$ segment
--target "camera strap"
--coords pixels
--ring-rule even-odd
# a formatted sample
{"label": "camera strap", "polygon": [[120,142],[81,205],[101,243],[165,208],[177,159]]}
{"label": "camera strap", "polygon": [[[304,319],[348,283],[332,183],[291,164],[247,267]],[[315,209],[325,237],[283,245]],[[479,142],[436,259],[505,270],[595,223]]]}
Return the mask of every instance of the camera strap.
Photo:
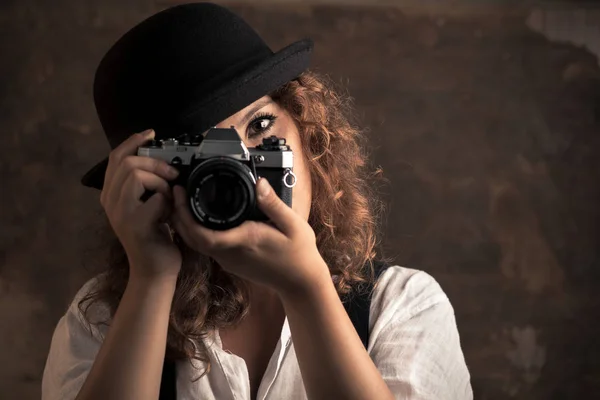
{"label": "camera strap", "polygon": [[[369,322],[370,308],[373,285],[371,284],[364,289],[351,295],[343,303],[347,313],[365,348],[367,348],[369,339]],[[176,400],[176,374],[175,363],[171,360],[164,360],[161,383],[159,395],[159,400]],[[375,282],[379,277],[389,266],[385,264],[374,260]]]}

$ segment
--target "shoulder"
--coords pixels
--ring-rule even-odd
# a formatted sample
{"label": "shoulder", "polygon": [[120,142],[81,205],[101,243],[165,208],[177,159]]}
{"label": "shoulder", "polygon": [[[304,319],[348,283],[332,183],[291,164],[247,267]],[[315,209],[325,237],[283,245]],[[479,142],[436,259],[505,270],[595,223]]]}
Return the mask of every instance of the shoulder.
{"label": "shoulder", "polygon": [[430,275],[424,271],[393,265],[383,271],[373,291],[371,306],[371,312],[376,315],[382,314],[385,311],[393,311],[395,318],[409,319],[422,312],[439,304],[450,304],[449,299],[437,281]]}
{"label": "shoulder", "polygon": [[102,327],[102,323],[107,323],[110,319],[110,310],[106,304],[91,297],[101,285],[104,274],[99,274],[85,282],[78,290],[71,302],[64,317],[71,324],[81,324],[95,336],[100,333],[99,339],[103,336],[106,330]]}
{"label": "shoulder", "polygon": [[432,276],[423,271],[397,266],[391,266],[384,271],[374,289],[371,307],[369,352],[375,364],[383,374],[385,380],[396,396],[415,398],[473,399],[473,395],[470,383],[470,376],[462,350],[453,307],[440,285]]}
{"label": "shoulder", "polygon": [[47,400],[75,398],[85,380],[108,329],[108,325],[101,322],[108,323],[110,315],[108,308],[100,302],[87,302],[88,295],[94,292],[101,280],[101,276],[96,276],[83,284],[72,300],[65,313],[57,323],[52,338],[42,378],[42,399]]}
{"label": "shoulder", "polygon": [[77,291],[71,303],[71,305],[84,299],[88,295],[96,290],[101,281],[105,274],[100,274],[91,278],[83,283]]}

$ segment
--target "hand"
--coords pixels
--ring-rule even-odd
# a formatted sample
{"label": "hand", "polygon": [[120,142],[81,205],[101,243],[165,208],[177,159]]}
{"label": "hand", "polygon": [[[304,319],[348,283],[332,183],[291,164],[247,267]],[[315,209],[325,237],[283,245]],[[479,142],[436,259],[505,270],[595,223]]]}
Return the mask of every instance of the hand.
{"label": "hand", "polygon": [[215,259],[224,270],[251,281],[269,287],[278,293],[307,288],[326,274],[330,275],[328,269],[318,251],[314,232],[307,222],[280,199],[273,190],[266,179],[261,178],[257,184],[257,196],[258,206],[270,220],[271,224],[255,221],[246,221],[238,227],[223,231],[210,230],[196,222],[188,207],[185,189],[180,186],[175,186],[174,191],[175,210],[172,216],[174,228],[191,249]]}
{"label": "hand", "polygon": [[[138,147],[154,137],[154,131],[150,130],[131,136],[110,153],[104,184],[100,200],[115,233],[123,246],[128,257],[131,277],[153,278],[158,277],[177,277],[182,261],[181,252],[172,239],[166,222],[172,211],[172,192],[167,180],[175,179],[178,171],[162,160],[134,155]],[[157,192],[144,203],[140,199],[146,190]]]}

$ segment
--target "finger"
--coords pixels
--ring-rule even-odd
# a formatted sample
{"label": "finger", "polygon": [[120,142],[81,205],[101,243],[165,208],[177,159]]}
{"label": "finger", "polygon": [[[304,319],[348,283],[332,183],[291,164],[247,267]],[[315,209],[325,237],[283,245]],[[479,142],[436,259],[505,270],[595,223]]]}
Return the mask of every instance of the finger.
{"label": "finger", "polygon": [[172,218],[187,237],[195,246],[201,248],[205,254],[211,254],[215,251],[219,251],[225,248],[229,248],[243,242],[247,234],[238,227],[224,231],[218,231],[207,228],[199,223],[192,214],[189,208],[188,197],[183,187],[176,185],[173,190],[174,200],[174,210]]}
{"label": "finger", "polygon": [[286,204],[280,199],[272,188],[267,179],[261,178],[257,183],[256,188],[258,205],[260,209],[280,231],[289,237],[296,233],[299,216]]}
{"label": "finger", "polygon": [[133,134],[120,144],[116,148],[112,150],[109,156],[109,164],[107,169],[111,166],[115,166],[120,164],[121,160],[127,156],[137,153],[137,148],[141,146],[153,138],[154,138],[155,134],[154,130],[149,129],[140,133]]}
{"label": "finger", "polygon": [[173,189],[174,201],[174,210],[172,216],[172,220],[177,231],[180,232],[182,237],[189,245],[207,255],[213,255],[221,251],[234,248],[245,248],[249,250],[256,249],[264,243],[280,243],[279,241],[286,238],[276,227],[253,221],[247,221],[237,227],[222,231],[209,229],[198,223],[194,218],[189,209],[187,196],[184,189],[177,184]]}
{"label": "finger", "polygon": [[197,226],[206,229],[198,224],[192,215],[188,205],[188,197],[184,188],[179,185],[175,185],[173,189],[173,200],[174,208],[172,216],[172,220],[176,230],[189,245],[205,253],[213,245],[203,231],[196,231]]}
{"label": "finger", "polygon": [[171,166],[163,160],[148,157],[132,156],[127,156],[115,171],[112,180],[111,185],[117,188],[120,188],[133,172],[141,170],[153,174],[165,180],[169,181],[175,179],[178,174],[178,170]]}
{"label": "finger", "polygon": [[171,215],[169,222],[169,224],[173,229],[181,238],[185,242],[189,248],[194,250],[202,254],[210,256],[204,249],[204,248],[197,243],[196,242],[188,231],[186,226],[182,223],[181,218],[177,217],[177,212],[174,210]]}
{"label": "finger", "polygon": [[244,248],[248,250],[253,251],[270,246],[277,248],[281,248],[284,244],[283,242],[288,239],[279,229],[271,225],[255,221],[247,221],[237,227],[223,231],[215,231],[212,239],[215,245],[219,248]]}
{"label": "finger", "polygon": [[173,195],[174,211],[182,216],[184,221],[185,220],[193,219],[192,215],[188,208],[188,202],[189,200],[186,191],[183,187],[179,185],[175,185],[173,188]]}
{"label": "finger", "polygon": [[207,234],[207,233],[212,231],[199,224],[192,214],[189,207],[189,199],[184,188],[177,184],[173,189],[174,217],[179,220],[191,236],[201,235],[203,241]]}
{"label": "finger", "polygon": [[[108,198],[114,199],[113,193],[116,189],[113,184],[114,177],[115,173],[119,168],[122,159],[128,155],[135,154],[137,148],[149,140],[153,138],[155,134],[153,130],[147,130],[143,132],[134,134],[129,137],[116,148],[112,150],[109,156],[101,197],[104,201]],[[118,188],[117,192],[121,190]]]}
{"label": "finger", "polygon": [[214,235],[215,231],[205,228],[196,221],[189,210],[185,190],[180,186],[175,186],[173,190],[174,196],[174,207],[170,221],[174,229],[188,246],[192,249],[207,256],[214,257],[221,248],[214,239]]}
{"label": "finger", "polygon": [[121,189],[118,201],[122,203],[122,207],[127,211],[131,211],[142,204],[140,198],[147,190],[156,192],[161,194],[168,199],[172,199],[171,189],[167,181],[157,175],[140,169],[136,169],[131,172],[126,179]]}

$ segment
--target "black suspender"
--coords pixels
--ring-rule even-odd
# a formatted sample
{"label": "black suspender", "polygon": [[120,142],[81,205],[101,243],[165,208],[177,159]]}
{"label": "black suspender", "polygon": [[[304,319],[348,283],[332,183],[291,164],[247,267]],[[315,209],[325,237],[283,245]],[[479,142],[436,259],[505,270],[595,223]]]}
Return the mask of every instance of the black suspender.
{"label": "black suspender", "polygon": [[[348,315],[354,326],[365,348],[367,348],[369,339],[369,321],[371,298],[373,286],[369,285],[366,289],[357,295],[352,296],[349,301],[344,303],[344,306]],[[374,262],[375,276],[375,283],[379,277],[385,270],[388,266],[379,262]]]}
{"label": "black suspender", "polygon": [[176,400],[177,397],[176,392],[176,374],[175,365],[174,361],[165,359],[163,367],[160,390],[159,393],[159,400]]}

